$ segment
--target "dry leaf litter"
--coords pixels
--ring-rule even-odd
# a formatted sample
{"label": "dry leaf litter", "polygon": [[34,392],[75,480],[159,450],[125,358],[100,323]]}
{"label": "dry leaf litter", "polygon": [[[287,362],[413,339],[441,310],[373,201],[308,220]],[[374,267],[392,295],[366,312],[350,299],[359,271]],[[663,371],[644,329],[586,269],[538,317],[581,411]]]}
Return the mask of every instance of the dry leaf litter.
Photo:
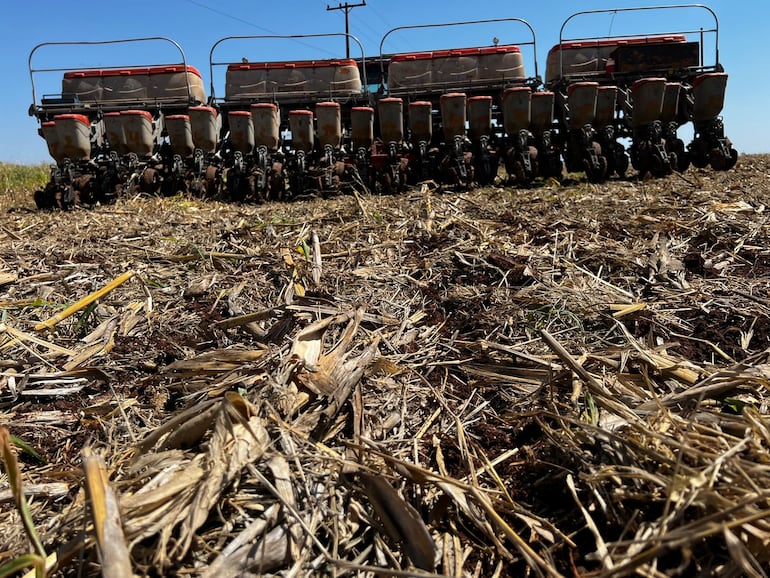
{"label": "dry leaf litter", "polygon": [[[24,492],[51,571],[61,576],[549,576],[766,576],[770,561],[770,348],[769,156],[746,156],[729,174],[695,170],[663,179],[590,185],[578,180],[523,189],[438,190],[429,183],[398,196],[345,195],[262,205],[237,205],[183,198],[127,198],[112,206],[61,213],[38,212],[25,205],[11,207],[0,216],[0,425],[39,454],[16,448]],[[4,469],[0,484],[0,565],[32,551]]]}

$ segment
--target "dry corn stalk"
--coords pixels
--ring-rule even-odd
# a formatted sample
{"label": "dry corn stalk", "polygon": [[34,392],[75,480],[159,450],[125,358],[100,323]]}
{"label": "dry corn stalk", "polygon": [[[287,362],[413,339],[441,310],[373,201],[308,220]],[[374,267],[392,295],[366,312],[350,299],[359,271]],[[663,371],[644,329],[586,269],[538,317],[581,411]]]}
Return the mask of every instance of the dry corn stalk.
{"label": "dry corn stalk", "polygon": [[92,520],[94,527],[97,547],[102,566],[102,577],[107,578],[129,578],[133,575],[131,567],[130,558],[123,531],[117,496],[108,482],[106,468],[103,459],[95,453],[89,446],[81,451],[83,468],[85,473],[85,489],[90,502],[90,508]]}
{"label": "dry corn stalk", "polygon": [[75,303],[48,319],[36,325],[35,330],[40,331],[46,329],[51,329],[58,323],[83,309],[95,301],[106,295],[119,286],[130,279],[135,275],[135,271],[129,271],[116,278],[100,289],[82,298]]}

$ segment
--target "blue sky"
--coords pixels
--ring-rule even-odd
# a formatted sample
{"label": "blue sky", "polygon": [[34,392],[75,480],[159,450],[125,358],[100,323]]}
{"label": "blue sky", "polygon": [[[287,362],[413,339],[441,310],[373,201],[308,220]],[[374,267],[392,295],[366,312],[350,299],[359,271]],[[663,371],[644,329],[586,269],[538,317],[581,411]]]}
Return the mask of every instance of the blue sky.
{"label": "blue sky", "polygon": [[[210,50],[216,41],[226,36],[244,35],[333,33],[345,30],[343,10],[328,11],[326,6],[336,7],[339,2],[234,0],[133,0],[129,2],[109,2],[40,0],[31,4],[15,1],[6,3],[0,29],[3,86],[1,99],[4,118],[0,135],[0,162],[37,163],[50,161],[44,141],[36,134],[37,122],[26,113],[33,99],[27,63],[30,52],[38,43],[57,41],[87,41],[156,36],[169,37],[181,45],[188,63],[201,70],[208,93]],[[525,3],[506,0],[445,0],[439,3],[417,0],[367,0],[366,6],[350,10],[350,29],[363,43],[366,56],[377,56],[382,35],[394,27],[441,22],[517,17],[528,21],[536,32],[538,70],[543,77],[547,50],[558,42],[561,25],[575,11],[662,4],[643,0],[537,0]],[[719,1],[707,3],[718,15],[720,59],[730,77],[724,114],[727,133],[740,153],[770,153],[770,124],[766,102],[770,86],[765,33],[770,17],[770,4],[767,0]],[[181,60],[171,44],[152,42],[119,48],[70,47],[44,48],[36,51],[33,67],[97,68],[101,66],[118,66],[163,64]],[[513,22],[492,25],[456,27],[399,32],[388,37],[383,51],[394,52],[486,45],[497,35],[504,44],[530,41],[529,30]],[[710,16],[701,10],[683,10],[638,14],[632,19],[626,14],[581,17],[569,22],[564,37],[597,36],[604,34],[651,33],[712,26]],[[232,41],[219,46],[214,60],[283,60],[345,56],[344,39],[334,37],[299,40],[259,40],[242,44]],[[57,91],[62,73],[36,75],[38,94]],[[224,88],[215,66],[214,85],[219,96]],[[531,72],[535,55],[525,50],[525,64]],[[710,59],[714,49],[707,49],[706,59]],[[351,54],[357,56],[357,46],[353,44]]]}

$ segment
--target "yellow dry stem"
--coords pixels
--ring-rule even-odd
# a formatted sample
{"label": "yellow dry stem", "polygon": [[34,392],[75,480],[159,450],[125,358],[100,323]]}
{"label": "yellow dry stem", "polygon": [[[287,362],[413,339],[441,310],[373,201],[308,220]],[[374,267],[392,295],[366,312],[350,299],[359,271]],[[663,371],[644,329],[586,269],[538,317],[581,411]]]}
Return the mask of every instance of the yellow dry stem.
{"label": "yellow dry stem", "polygon": [[47,320],[40,323],[35,326],[35,330],[40,331],[46,329],[50,329],[63,320],[88,306],[93,302],[107,294],[134,276],[135,272],[129,271],[116,278],[100,289],[84,297],[75,303]]}
{"label": "yellow dry stem", "polygon": [[609,309],[614,310],[613,317],[617,319],[635,312],[645,309],[648,304],[641,302],[640,303],[626,304],[611,304]]}

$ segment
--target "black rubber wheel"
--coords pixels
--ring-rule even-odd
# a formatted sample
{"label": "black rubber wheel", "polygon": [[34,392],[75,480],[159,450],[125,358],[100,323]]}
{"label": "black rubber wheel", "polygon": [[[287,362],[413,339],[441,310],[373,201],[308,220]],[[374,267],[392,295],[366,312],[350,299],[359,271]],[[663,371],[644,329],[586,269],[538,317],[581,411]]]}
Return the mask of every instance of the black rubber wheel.
{"label": "black rubber wheel", "polygon": [[590,182],[594,182],[595,171],[591,162],[590,159],[582,159],[581,161],[582,169],[585,174],[588,181]]}
{"label": "black rubber wheel", "polygon": [[47,209],[51,209],[55,206],[55,202],[47,189],[42,189],[35,191],[34,198],[36,205],[39,210]]}
{"label": "black rubber wheel", "polygon": [[239,176],[233,179],[228,179],[227,185],[228,191],[228,197],[231,202],[244,202],[246,195],[246,188],[247,186],[242,177]]}
{"label": "black rubber wheel", "polygon": [[609,164],[605,156],[601,155],[597,157],[598,167],[594,167],[595,173],[594,177],[592,181],[596,183],[605,181],[608,175],[608,166]]}
{"label": "black rubber wheel", "polygon": [[599,183],[605,180],[607,173],[607,159],[603,156],[597,156],[598,166],[594,166],[590,159],[583,159],[584,168],[588,181],[592,183]]}
{"label": "black rubber wheel", "polygon": [[142,174],[140,187],[142,191],[149,194],[156,194],[160,188],[161,180],[159,173],[154,168],[147,168]]}
{"label": "black rubber wheel", "polygon": [[532,159],[531,162],[532,174],[530,179],[529,180],[528,185],[531,184],[534,179],[538,176],[539,176],[540,170],[539,162],[540,161]]}
{"label": "black rubber wheel", "polygon": [[202,198],[204,195],[204,185],[201,180],[196,178],[197,179],[193,179],[189,186],[189,190],[191,195],[198,198]]}
{"label": "black rubber wheel", "polygon": [[614,165],[613,169],[615,173],[618,177],[623,178],[628,170],[630,164],[630,160],[628,155],[623,148],[622,145],[618,145],[618,147],[615,152],[614,159]]}
{"label": "black rubber wheel", "polygon": [[382,195],[388,195],[393,193],[393,189],[392,180],[391,176],[388,170],[384,170],[380,173],[379,184],[379,193]]}
{"label": "black rubber wheel", "polygon": [[697,168],[702,169],[708,166],[709,162],[707,157],[703,156],[696,155],[691,158],[691,164]]}
{"label": "black rubber wheel", "polygon": [[678,154],[674,152],[668,153],[669,165],[669,170],[668,174],[672,174],[673,170],[678,170],[679,162],[678,158]]}
{"label": "black rubber wheel", "polygon": [[709,162],[709,156],[706,149],[704,141],[695,141],[690,147],[690,160],[693,166],[699,169],[702,169],[708,166]]}
{"label": "black rubber wheel", "polygon": [[713,148],[709,153],[709,163],[714,171],[722,171],[727,169],[728,159],[720,148]]}
{"label": "black rubber wheel", "polygon": [[663,177],[671,174],[671,165],[668,157],[664,158],[657,155],[653,155],[651,164],[650,171],[653,177]]}
{"label": "black rubber wheel", "polygon": [[517,160],[513,165],[513,175],[517,184],[522,186],[526,181],[526,173],[522,162]]}

